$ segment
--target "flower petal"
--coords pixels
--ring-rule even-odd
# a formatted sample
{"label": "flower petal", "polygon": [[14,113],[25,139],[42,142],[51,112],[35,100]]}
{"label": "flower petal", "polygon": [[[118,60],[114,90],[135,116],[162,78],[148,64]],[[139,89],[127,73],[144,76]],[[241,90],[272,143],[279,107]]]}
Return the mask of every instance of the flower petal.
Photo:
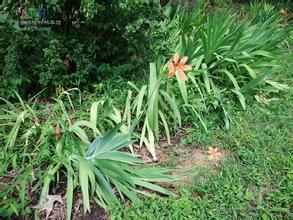
{"label": "flower petal", "polygon": [[207,158],[210,160],[214,160],[214,159],[213,155],[211,155]]}
{"label": "flower petal", "polygon": [[184,56],[180,61],[179,63],[182,65],[185,65],[188,59],[188,56]]}
{"label": "flower petal", "polygon": [[175,64],[178,64],[180,55],[179,54],[177,51],[174,55],[173,60]]}
{"label": "flower petal", "polygon": [[183,71],[178,71],[178,77],[181,81],[185,81],[186,80],[186,76]]}
{"label": "flower petal", "polygon": [[167,65],[168,67],[173,69],[174,67],[175,69],[175,64],[172,62],[171,62],[167,63]]}
{"label": "flower petal", "polygon": [[208,154],[212,154],[213,150],[210,146],[209,149],[207,152]]}
{"label": "flower petal", "polygon": [[192,67],[188,65],[185,65],[181,67],[181,70],[186,71],[188,71],[192,70]]}
{"label": "flower petal", "polygon": [[171,70],[168,74],[168,78],[170,78],[174,76],[176,71],[175,70]]}
{"label": "flower petal", "polygon": [[214,161],[218,161],[220,159],[216,157],[213,158]]}
{"label": "flower petal", "polygon": [[222,153],[218,152],[217,151],[217,156],[221,157],[222,155]]}

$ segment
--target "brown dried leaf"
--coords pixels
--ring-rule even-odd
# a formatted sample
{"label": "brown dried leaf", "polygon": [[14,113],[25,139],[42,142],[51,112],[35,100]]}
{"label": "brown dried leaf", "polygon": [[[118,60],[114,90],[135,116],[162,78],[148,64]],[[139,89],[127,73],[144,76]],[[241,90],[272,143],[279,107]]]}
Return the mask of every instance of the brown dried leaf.
{"label": "brown dried leaf", "polygon": [[53,209],[54,202],[57,201],[63,204],[63,203],[62,199],[60,195],[48,195],[47,197],[48,201],[46,203],[39,205],[35,206],[31,206],[33,207],[31,208],[40,209],[40,211],[46,211],[46,219],[48,219],[48,218],[51,213]]}

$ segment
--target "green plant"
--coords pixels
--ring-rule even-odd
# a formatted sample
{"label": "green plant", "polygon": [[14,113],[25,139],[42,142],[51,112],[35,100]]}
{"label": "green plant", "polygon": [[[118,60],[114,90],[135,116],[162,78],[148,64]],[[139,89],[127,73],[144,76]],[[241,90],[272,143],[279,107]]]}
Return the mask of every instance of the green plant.
{"label": "green plant", "polygon": [[[205,124],[201,116],[192,106],[188,104],[186,86],[183,78],[181,77],[186,76],[174,67],[170,76],[169,77],[173,76],[177,79],[175,84],[173,80],[167,78],[167,65],[171,65],[171,62],[163,65],[159,59],[156,63],[150,63],[150,68],[149,81],[147,85],[142,85],[140,88],[131,82],[128,84],[133,88],[128,93],[122,115],[118,108],[108,102],[100,103],[105,110],[106,116],[113,120],[116,124],[126,120],[127,124],[120,128],[122,132],[126,133],[133,124],[137,124],[141,131],[139,135],[140,139],[139,147],[145,145],[155,161],[157,160],[155,145],[155,141],[159,141],[163,130],[164,132],[168,143],[170,143],[171,129],[175,130],[176,126],[182,127],[181,126],[182,121],[180,108],[191,109],[199,120],[202,126],[206,129]],[[176,99],[178,87],[179,87],[180,94],[178,100]],[[181,60],[187,60],[188,56]],[[131,150],[133,151],[132,145],[130,145]],[[191,67],[187,66],[190,70]]]}
{"label": "green plant", "polygon": [[274,87],[271,91],[285,88],[287,86],[276,87],[277,83],[272,83],[269,79],[270,75],[279,70],[278,59],[282,45],[285,39],[285,32],[280,23],[280,17],[273,7],[266,8],[263,16],[262,13],[251,20],[247,18],[243,20],[239,21],[235,15],[229,11],[223,11],[211,13],[205,13],[203,1],[199,1],[192,11],[183,9],[174,16],[172,22],[177,23],[177,29],[174,29],[171,37],[172,41],[177,38],[177,45],[171,50],[176,51],[189,57],[189,62],[193,69],[187,76],[191,80],[187,84],[187,90],[192,91],[188,93],[188,99],[190,103],[196,111],[205,113],[213,110],[220,110],[224,116],[226,127],[229,127],[230,119],[227,110],[226,103],[231,100],[233,96],[237,97],[244,110],[246,106],[246,98],[256,91],[268,90],[270,87],[258,87],[263,81]]}
{"label": "green plant", "polygon": [[38,68],[38,71],[40,71],[40,76],[39,83],[43,86],[45,87],[52,84],[53,81],[55,83],[55,87],[64,81],[60,76],[61,75],[62,76],[66,74],[66,67],[63,62],[62,57],[65,57],[65,52],[63,47],[62,46],[60,41],[56,39],[57,40],[51,40],[49,43],[49,47],[44,49],[44,61],[45,59],[44,65],[41,66],[44,68]]}
{"label": "green plant", "polygon": [[18,53],[17,54],[17,49],[18,45],[14,43],[7,41],[8,37],[17,33],[18,33],[19,29],[18,25],[14,24],[12,19],[7,12],[0,15],[0,29],[1,33],[0,42],[1,47],[0,52],[0,59],[2,60],[0,63],[0,72],[1,70],[0,79],[0,95],[3,96],[10,97],[11,95],[12,89],[17,89],[25,83],[29,82],[29,81],[26,75],[19,75],[20,66],[19,65],[19,61],[20,57]]}
{"label": "green plant", "polygon": [[[90,120],[76,119],[74,110],[70,97],[69,102],[72,110],[68,111],[66,106],[61,99],[57,99],[52,110],[37,110],[35,105],[29,106],[17,95],[21,103],[21,110],[6,100],[5,101],[10,109],[8,114],[1,114],[1,126],[5,135],[7,127],[11,128],[9,134],[5,138],[5,144],[2,155],[3,163],[1,173],[5,175],[15,169],[26,170],[23,174],[18,174],[14,177],[17,182],[5,188],[1,197],[6,197],[17,190],[21,190],[20,197],[22,211],[23,216],[28,213],[28,193],[26,188],[18,188],[18,184],[25,187],[28,180],[35,191],[41,190],[39,203],[44,204],[53,186],[57,187],[59,183],[59,178],[64,172],[67,179],[66,197],[67,205],[67,218],[70,220],[73,200],[73,191],[77,188],[81,188],[85,213],[90,210],[90,200],[94,199],[102,207],[106,208],[114,203],[120,204],[119,196],[124,202],[127,198],[134,202],[140,201],[136,194],[139,193],[150,196],[155,196],[151,193],[143,191],[140,187],[170,195],[169,191],[155,184],[157,182],[174,180],[171,176],[164,173],[170,170],[151,167],[141,167],[144,161],[129,153],[120,150],[133,142],[131,129],[125,134],[118,132],[123,124],[122,122],[102,137],[97,126],[97,112],[94,104],[91,109]],[[19,206],[14,206],[14,214],[18,214]],[[20,150],[26,154],[16,154]],[[99,134],[92,143],[90,141]],[[44,173],[41,167],[46,168]],[[66,90],[64,94],[70,94]],[[10,215],[6,211],[4,215]],[[8,201],[3,204],[7,206]],[[112,191],[115,186],[115,192]]]}
{"label": "green plant", "polygon": [[[174,121],[181,126],[181,118],[177,103],[174,96],[172,99],[171,96],[162,89],[159,88],[165,85],[163,79],[166,66],[158,71],[156,67],[160,68],[160,64],[150,63],[150,76],[148,85],[142,85],[140,89],[130,81],[129,84],[134,90],[129,90],[125,103],[124,109],[122,113],[108,100],[106,102],[96,103],[97,107],[100,104],[104,110],[104,114],[117,124],[121,123],[122,121],[126,121],[126,124],[121,127],[121,131],[126,134],[133,124],[135,124],[139,127],[141,120],[143,125],[140,137],[140,147],[144,143],[153,157],[154,160],[157,160],[155,150],[155,137],[158,141],[160,135],[159,134],[160,130],[159,125],[160,121],[164,127],[168,142],[170,142],[170,130],[165,115],[169,115],[173,117]],[[171,106],[173,112],[168,110],[167,105]],[[130,146],[130,147],[133,152],[132,145]],[[137,96],[133,96],[136,92]],[[147,134],[148,138],[145,138]]]}

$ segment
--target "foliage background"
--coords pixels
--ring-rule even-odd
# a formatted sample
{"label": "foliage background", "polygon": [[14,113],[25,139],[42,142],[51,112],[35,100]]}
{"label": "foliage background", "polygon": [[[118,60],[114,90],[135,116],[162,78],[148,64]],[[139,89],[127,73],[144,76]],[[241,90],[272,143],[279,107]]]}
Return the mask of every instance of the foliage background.
{"label": "foliage background", "polygon": [[[78,2],[70,1],[67,5],[62,1],[49,1],[46,6],[38,4],[26,4],[22,6],[27,12],[35,10],[46,11],[48,20],[62,20],[61,26],[53,26],[41,31],[19,31],[16,27],[11,29],[11,20],[27,20],[16,13],[11,13],[19,7],[18,3],[12,4],[1,3],[3,13],[10,12],[8,18],[5,13],[0,21],[2,33],[0,40],[1,44],[0,58],[0,69],[2,76],[2,95],[7,96],[13,88],[24,96],[47,87],[46,94],[52,94],[56,86],[60,85],[66,88],[76,87],[91,90],[93,84],[98,83],[109,76],[118,75],[126,78],[143,76],[142,70],[155,56],[154,50],[150,49],[149,45],[154,39],[148,37],[148,32],[153,21],[159,22],[162,14],[158,3],[141,3],[123,2],[119,4],[115,1],[93,1],[87,4],[83,1],[84,7]],[[63,65],[67,58],[70,57],[70,66]],[[39,16],[34,16],[29,20],[41,20]],[[72,25],[75,21],[79,26]]]}

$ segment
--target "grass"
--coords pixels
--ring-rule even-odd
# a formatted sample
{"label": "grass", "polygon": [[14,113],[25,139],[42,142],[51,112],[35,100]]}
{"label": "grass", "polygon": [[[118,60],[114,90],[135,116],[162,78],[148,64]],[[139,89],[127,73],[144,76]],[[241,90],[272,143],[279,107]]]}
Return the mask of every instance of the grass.
{"label": "grass", "polygon": [[[220,164],[216,170],[200,169],[189,186],[181,186],[178,197],[147,199],[142,203],[137,205],[126,205],[122,211],[114,207],[110,212],[113,219],[192,219],[196,218],[213,219],[259,218],[266,219],[277,218],[292,219],[292,205],[293,191],[292,182],[293,178],[292,139],[292,111],[293,107],[292,90],[274,97],[267,105],[256,103],[241,112],[235,110],[231,115],[234,122],[230,132],[217,127],[204,134],[200,131],[192,130],[184,137],[179,146],[183,148],[187,145],[199,146],[206,148],[212,145],[231,152],[231,157]],[[290,79],[290,75],[285,75],[285,79]]]}

